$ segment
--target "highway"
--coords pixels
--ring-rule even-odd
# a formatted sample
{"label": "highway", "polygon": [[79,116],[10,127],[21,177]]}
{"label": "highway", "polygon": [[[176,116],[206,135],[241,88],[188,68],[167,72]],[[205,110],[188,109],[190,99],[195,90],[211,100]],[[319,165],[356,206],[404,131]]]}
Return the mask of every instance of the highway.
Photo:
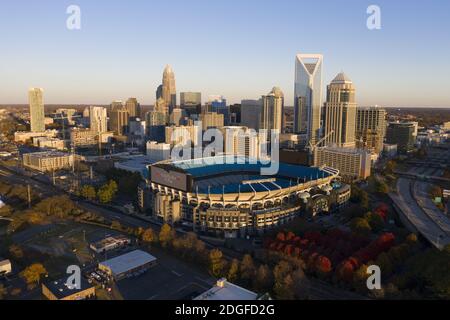
{"label": "highway", "polygon": [[425,212],[447,235],[450,235],[450,219],[441,211],[436,206],[433,202],[429,196],[428,191],[431,186],[429,183],[420,181],[414,181],[413,191],[414,197]]}
{"label": "highway", "polygon": [[406,178],[399,178],[397,184],[397,192],[389,194],[396,207],[407,221],[435,247],[442,250],[446,245],[450,245],[450,235],[444,230],[441,227],[428,213],[422,206],[425,202],[422,199],[423,195],[420,196],[419,201],[414,197],[414,181]]}

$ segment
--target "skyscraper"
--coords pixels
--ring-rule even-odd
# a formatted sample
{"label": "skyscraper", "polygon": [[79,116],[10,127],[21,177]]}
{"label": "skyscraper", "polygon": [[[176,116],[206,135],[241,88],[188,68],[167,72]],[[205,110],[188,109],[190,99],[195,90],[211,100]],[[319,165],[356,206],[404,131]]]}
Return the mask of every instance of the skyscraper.
{"label": "skyscraper", "polygon": [[181,109],[183,109],[189,117],[192,115],[199,115],[201,112],[201,93],[199,92],[181,92],[180,95],[180,103]]}
{"label": "skyscraper", "polygon": [[258,131],[261,123],[262,103],[262,99],[256,100],[247,100],[241,100],[241,125]]}
{"label": "skyscraper", "polygon": [[166,65],[163,75],[162,92],[162,97],[165,101],[167,104],[169,108],[169,113],[171,113],[173,108],[176,106],[177,99],[176,94],[176,90],[175,75],[170,65]]}
{"label": "skyscraper", "polygon": [[129,118],[128,110],[126,109],[121,101],[115,101],[111,104],[110,121],[110,130],[112,131],[117,135],[122,135],[126,134],[128,130],[128,126]]}
{"label": "skyscraper", "polygon": [[386,131],[386,109],[376,106],[372,107],[358,107],[357,110],[356,133],[357,147],[363,147],[368,149],[376,153],[381,153],[383,149],[383,143]]}
{"label": "skyscraper", "polygon": [[89,108],[89,116],[91,132],[92,131],[100,133],[107,132],[107,109],[103,107],[99,107],[91,106]]}
{"label": "skyscraper", "polygon": [[278,130],[281,134],[282,128],[282,120],[284,105],[284,95],[280,88],[274,87],[268,94],[262,97],[262,104],[261,121],[259,129]]}
{"label": "skyscraper", "polygon": [[325,134],[327,145],[334,144],[339,147],[355,147],[356,117],[357,109],[357,105],[355,102],[355,89],[352,81],[343,73],[339,73],[327,87],[327,100],[325,104]]}
{"label": "skyscraper", "polygon": [[296,59],[295,84],[294,95],[294,129],[295,133],[301,133],[306,134],[307,138],[313,145],[319,140],[320,136],[321,106],[322,108],[322,72],[323,56],[320,54],[297,54]]}
{"label": "skyscraper", "polygon": [[133,118],[137,118],[141,117],[141,107],[139,103],[136,98],[129,98],[126,103],[125,106],[128,111],[129,115],[129,117]]}
{"label": "skyscraper", "polygon": [[29,108],[30,118],[31,132],[41,132],[45,131],[45,118],[43,98],[43,88],[30,88],[28,93],[29,99]]}

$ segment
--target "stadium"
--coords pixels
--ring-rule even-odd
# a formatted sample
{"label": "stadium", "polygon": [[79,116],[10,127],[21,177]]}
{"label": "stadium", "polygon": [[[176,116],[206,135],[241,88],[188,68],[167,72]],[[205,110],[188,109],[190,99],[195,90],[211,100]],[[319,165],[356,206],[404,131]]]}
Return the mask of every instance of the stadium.
{"label": "stadium", "polygon": [[226,237],[238,237],[260,233],[291,220],[296,216],[302,214],[315,215],[322,212],[328,212],[344,204],[350,198],[350,187],[339,182],[339,171],[329,167],[319,168],[307,167],[281,163],[277,163],[279,169],[277,174],[272,176],[261,176],[261,169],[269,166],[245,157],[224,155],[209,158],[175,161],[167,160],[150,166],[149,190],[151,197],[151,213],[165,223],[180,223],[191,226],[194,231]]}

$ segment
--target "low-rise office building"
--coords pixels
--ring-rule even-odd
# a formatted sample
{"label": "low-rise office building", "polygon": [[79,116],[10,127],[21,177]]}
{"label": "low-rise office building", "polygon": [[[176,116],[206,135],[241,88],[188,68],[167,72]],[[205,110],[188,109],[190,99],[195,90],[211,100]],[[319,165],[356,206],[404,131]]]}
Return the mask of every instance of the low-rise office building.
{"label": "low-rise office building", "polygon": [[71,167],[74,162],[74,158],[73,154],[65,153],[57,151],[45,151],[47,152],[42,152],[28,153],[23,155],[23,165],[28,168],[39,171],[44,172],[59,170]]}

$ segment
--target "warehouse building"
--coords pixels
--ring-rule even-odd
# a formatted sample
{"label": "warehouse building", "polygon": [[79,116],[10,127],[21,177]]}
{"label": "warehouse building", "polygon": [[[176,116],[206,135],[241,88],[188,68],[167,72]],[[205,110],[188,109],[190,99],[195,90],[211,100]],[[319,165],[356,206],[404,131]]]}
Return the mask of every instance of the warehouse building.
{"label": "warehouse building", "polygon": [[99,269],[107,273],[117,281],[125,278],[129,278],[143,273],[152,267],[156,265],[158,259],[148,253],[140,250],[136,250],[125,254],[103,262],[99,263]]}
{"label": "warehouse building", "polygon": [[223,278],[218,280],[215,286],[193,299],[194,300],[214,301],[221,300],[240,300],[258,300],[258,294],[239,286],[227,281],[227,279]]}

